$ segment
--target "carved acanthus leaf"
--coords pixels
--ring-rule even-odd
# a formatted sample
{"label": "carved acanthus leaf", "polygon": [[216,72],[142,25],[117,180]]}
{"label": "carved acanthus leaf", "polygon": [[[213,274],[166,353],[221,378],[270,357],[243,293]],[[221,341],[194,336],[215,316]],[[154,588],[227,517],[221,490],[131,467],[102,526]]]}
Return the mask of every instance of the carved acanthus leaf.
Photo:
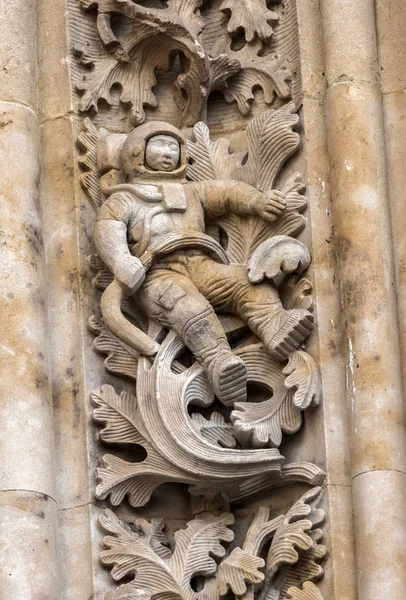
{"label": "carved acanthus leaf", "polygon": [[285,387],[290,390],[296,389],[293,398],[294,405],[303,410],[311,405],[316,406],[320,403],[321,395],[321,386],[319,370],[317,364],[313,358],[307,353],[299,350],[291,354],[287,366],[283,369],[283,373],[287,376],[285,380]]}
{"label": "carved acanthus leaf", "polygon": [[246,42],[251,42],[256,36],[265,42],[269,40],[273,34],[273,30],[270,24],[278,21],[279,17],[278,13],[268,9],[266,0],[238,0],[238,3],[234,0],[224,0],[220,7],[221,11],[230,15],[227,28],[230,34],[235,34],[240,28],[244,29]]}
{"label": "carved acanthus leaf", "polygon": [[[266,7],[266,0],[242,0],[238,2],[224,0],[221,9],[230,16],[227,29],[232,33],[240,27],[244,27],[246,39],[252,43],[240,52],[233,52],[226,43],[222,51],[212,53],[201,45],[201,32],[206,24],[199,11],[203,0],[168,0],[167,5],[160,8],[147,7],[133,0],[80,0],[84,11],[96,7],[98,11],[95,27],[100,41],[94,40],[92,45],[78,42],[75,46],[76,55],[83,68],[81,79],[77,83],[77,89],[83,93],[79,106],[80,111],[97,110],[100,98],[112,105],[111,91],[114,86],[120,86],[120,102],[128,108],[134,125],[142,123],[145,118],[144,106],[157,107],[157,100],[153,88],[156,84],[155,71],[176,70],[178,74],[176,84],[176,102],[181,108],[185,125],[193,125],[205,111],[207,100],[211,91],[221,90],[227,102],[236,102],[242,115],[249,115],[254,98],[253,88],[262,87],[265,103],[272,104],[276,97],[286,99],[290,96],[289,74],[280,60],[271,54],[261,56],[264,42],[268,42],[272,34],[271,23],[278,21],[278,14]],[[116,33],[111,20],[118,15],[124,16],[130,23],[131,31]]]}
{"label": "carved acanthus leaf", "polygon": [[[210,76],[208,57],[192,32],[174,9],[175,6],[183,15],[194,15],[193,3],[183,1],[173,2],[171,7],[164,9],[148,9],[129,0],[100,0],[97,23],[100,37],[109,52],[101,54],[93,53],[88,54],[84,48],[77,48],[77,53],[81,62],[85,65],[92,65],[92,70],[85,72],[82,81],[77,83],[77,89],[83,92],[79,107],[82,112],[91,108],[97,112],[99,99],[104,99],[108,104],[112,103],[111,90],[114,85],[119,84],[121,88],[120,101],[130,107],[133,123],[140,124],[145,120],[144,106],[157,106],[157,100],[152,90],[156,83],[155,69],[167,70],[171,67],[174,57],[181,55],[185,57],[181,62],[182,71],[178,77],[177,84],[184,92],[182,109],[187,124],[194,124],[199,116],[207,93]],[[110,20],[113,13],[121,13],[132,21],[132,32],[117,39],[111,28]],[[192,26],[196,26],[196,14]]]}
{"label": "carved acanthus leaf", "polygon": [[[247,128],[248,146],[248,154],[241,152],[231,154],[229,141],[225,139],[211,141],[208,127],[203,123],[198,123],[194,128],[194,140],[188,143],[189,153],[191,160],[188,171],[190,180],[197,181],[229,178],[246,182],[264,191],[268,191],[274,186],[276,178],[285,162],[297,149],[300,142],[299,135],[291,129],[299,121],[292,102],[275,111],[270,110],[252,120]],[[295,173],[283,183],[281,188],[286,197],[286,209],[282,217],[275,222],[267,222],[256,217],[243,217],[233,214],[219,220],[218,225],[227,235],[227,252],[229,259],[233,262],[245,264],[256,249],[268,239],[277,236],[295,236],[304,228],[306,220],[300,213],[306,205],[306,199],[303,195],[304,185],[299,174]]]}
{"label": "carved acanthus leaf", "polygon": [[165,538],[162,532],[162,521],[155,519],[149,522],[144,519],[136,519],[132,528],[121,521],[111,511],[106,510],[100,519],[102,527],[111,534],[104,539],[104,544],[108,549],[101,553],[101,559],[104,564],[113,566],[112,575],[115,580],[119,580],[126,576],[135,575],[134,579],[131,583],[133,589],[138,589],[142,593],[160,594],[181,600],[196,600],[200,595],[191,588],[191,580],[196,576],[209,577],[217,571],[217,565],[214,558],[221,559],[225,554],[225,547],[221,544],[233,541],[234,533],[227,527],[235,521],[229,512],[217,517],[207,512],[187,524],[187,528],[175,533],[175,548],[172,555],[165,545]]}
{"label": "carved acanthus leaf", "polygon": [[324,600],[323,596],[318,588],[311,582],[307,582],[303,585],[303,589],[301,590],[297,588],[291,588],[288,590],[287,599],[290,600]]}
{"label": "carved acanthus leaf", "polygon": [[103,290],[113,281],[114,277],[112,273],[110,272],[97,254],[91,254],[87,260],[90,267],[96,274],[92,281],[94,287],[99,290]]}
{"label": "carved acanthus leaf", "polygon": [[111,444],[133,444],[142,445],[145,441],[138,429],[141,425],[137,416],[137,401],[135,396],[125,392],[118,396],[111,386],[105,385],[98,391],[91,394],[92,403],[96,407],[93,414],[94,421],[105,426],[100,433],[100,439],[104,442]]}
{"label": "carved acanthus leaf", "polygon": [[202,5],[204,0],[168,0],[168,7],[176,12],[179,16],[180,20],[188,24],[188,28],[196,37],[201,32],[205,25],[205,20],[201,17],[199,9]]}
{"label": "carved acanthus leaf", "polygon": [[237,596],[242,596],[247,590],[247,584],[260,584],[264,579],[264,574],[258,570],[265,566],[265,561],[261,558],[252,556],[242,548],[235,548],[231,553],[220,565],[218,572],[218,588],[220,596],[225,595],[229,588]]}
{"label": "carved acanthus leaf", "polygon": [[236,102],[240,113],[244,116],[248,116],[251,111],[254,98],[254,89],[259,87],[263,90],[264,100],[269,105],[273,103],[276,97],[283,99],[288,99],[290,95],[289,79],[289,75],[286,71],[282,70],[280,64],[276,61],[272,61],[268,56],[263,58],[257,57],[250,59],[240,60],[241,70],[228,81],[228,85],[223,91],[224,99],[229,103]]}
{"label": "carved acanthus leaf", "polygon": [[[277,110],[269,110],[251,120],[247,128],[248,148],[248,159],[241,171],[240,178],[257,187],[263,192],[273,188],[277,177],[282,167],[290,156],[296,152],[300,143],[300,135],[292,129],[298,123],[299,119],[293,102],[289,102]],[[289,180],[289,189],[283,189],[285,193],[300,192],[300,187],[295,186],[296,182]],[[288,205],[288,208],[293,209],[298,207]],[[303,190],[303,185],[300,181],[299,185]]]}
{"label": "carved acanthus leaf", "polygon": [[223,513],[220,517],[216,517],[207,512],[188,523],[186,529],[175,532],[175,549],[171,558],[168,562],[170,568],[178,574],[178,580],[184,590],[188,587],[192,578],[197,574],[207,577],[217,572],[217,564],[213,557],[219,559],[224,557],[226,553],[223,543],[230,543],[234,538],[234,532],[228,527],[234,523],[234,516],[229,513]]}
{"label": "carved acanthus leaf", "polygon": [[245,446],[249,446],[253,448],[261,448],[266,446],[277,447],[281,444],[283,432],[291,434],[299,430],[302,422],[301,410],[293,402],[293,391],[288,391],[284,384],[284,377],[280,369],[280,365],[271,360],[261,347],[250,346],[242,349],[238,353],[247,359],[248,375],[248,380],[260,384],[270,390],[270,398],[262,402],[235,403],[231,417],[234,427],[235,437]]}
{"label": "carved acanthus leaf", "polygon": [[255,251],[251,256],[247,264],[249,280],[253,283],[259,283],[265,278],[272,280],[285,274],[290,274],[295,272],[301,273],[310,266],[311,259],[310,254],[306,246],[301,242],[286,236],[275,236],[264,241]]}
{"label": "carved acanthus leaf", "polygon": [[303,583],[310,580],[315,580],[322,576],[323,570],[319,563],[326,554],[325,547],[319,544],[323,533],[317,527],[324,519],[324,512],[316,507],[321,499],[322,492],[321,488],[314,488],[305,494],[287,513],[274,535],[267,559],[264,598],[273,599],[277,598],[282,600],[286,599],[288,588],[298,587]]}
{"label": "carved acanthus leaf", "polygon": [[293,394],[285,391],[274,395],[268,400],[258,403],[236,403],[235,408],[231,416],[234,426],[235,436],[245,447],[262,448],[266,446],[273,447],[279,447],[282,441],[282,432],[292,434],[296,432],[300,429],[302,422],[302,417],[300,411],[293,405],[292,398]]}
{"label": "carved acanthus leaf", "polygon": [[199,181],[221,179],[233,179],[236,164],[243,158],[243,153],[234,154],[230,153],[230,142],[223,138],[213,142],[211,141],[209,128],[205,123],[199,122],[193,127],[194,140],[188,142],[188,150],[190,162],[188,169],[188,178],[193,181]]}
{"label": "carved acanthus leaf", "polygon": [[209,87],[210,91],[222,91],[229,87],[228,80],[241,71],[241,62],[236,58],[224,53],[212,58],[210,56],[210,82]]}
{"label": "carved acanthus leaf", "polygon": [[137,375],[138,360],[139,356],[138,353],[116,338],[110,331],[106,329],[103,323],[95,315],[89,318],[89,328],[96,336],[93,345],[94,349],[99,353],[107,357],[104,362],[105,367],[107,371],[114,374],[123,375],[136,381]]}
{"label": "carved acanthus leaf", "polygon": [[235,448],[237,444],[235,438],[232,424],[226,422],[224,418],[220,413],[215,412],[211,414],[210,419],[206,419],[203,415],[196,413],[192,414],[192,421],[199,430],[202,436],[204,437],[214,445],[219,445],[220,447],[231,448]]}
{"label": "carved acanthus leaf", "polygon": [[236,215],[231,215],[221,219],[218,222],[220,228],[226,232],[227,238],[227,245],[226,252],[231,262],[246,264],[252,254],[263,242],[272,237],[280,235],[287,236],[295,236],[304,228],[306,221],[304,217],[296,212],[286,209],[284,215],[276,222],[267,222],[261,219],[254,217],[247,218]]}

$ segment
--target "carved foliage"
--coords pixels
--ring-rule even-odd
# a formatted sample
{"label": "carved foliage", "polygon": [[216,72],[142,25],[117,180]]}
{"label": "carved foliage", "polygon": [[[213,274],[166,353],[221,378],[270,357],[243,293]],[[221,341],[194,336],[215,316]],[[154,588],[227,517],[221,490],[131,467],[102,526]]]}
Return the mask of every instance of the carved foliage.
{"label": "carved foliage", "polygon": [[[188,179],[195,181],[230,179],[245,182],[266,193],[278,186],[287,199],[283,217],[270,223],[253,216],[227,215],[215,224],[230,262],[247,265],[251,284],[267,278],[278,288],[285,308],[312,310],[311,284],[297,276],[310,265],[310,256],[305,246],[293,238],[305,227],[303,185],[300,174],[280,178],[281,169],[301,143],[294,129],[298,119],[293,101],[250,120],[247,129],[247,151],[231,153],[229,140],[211,140],[208,127],[198,119],[204,118],[210,93],[219,89],[227,102],[235,102],[242,116],[251,113],[255,88],[260,87],[267,105],[289,97],[289,73],[269,45],[280,16],[277,0],[272,3],[273,11],[266,0],[224,0],[219,7],[225,17],[222,27],[226,41],[221,52],[214,52],[202,34],[206,23],[200,11],[205,0],[165,0],[159,9],[137,0],[79,0],[83,10],[94,10],[96,39],[75,48],[83,69],[77,88],[81,91],[80,111],[97,111],[100,99],[112,104],[112,90],[119,88],[120,102],[129,112],[134,125],[145,121],[145,107],[157,107],[156,70],[176,73],[175,96],[184,126],[195,125],[189,147]],[[286,363],[270,358],[254,336],[241,340],[235,353],[245,361],[249,383],[261,387],[270,395],[265,400],[236,403],[230,415],[202,412],[216,400],[201,367],[197,363],[187,368],[176,360],[185,348],[172,331],[164,338],[155,360],[148,361],[112,334],[99,319],[92,317],[89,325],[96,335],[95,350],[106,356],[106,370],[137,382],[137,396],[124,392],[119,396],[109,385],[92,394],[95,421],[102,426],[100,440],[111,447],[132,448],[134,461],[128,462],[113,454],[106,454],[97,473],[96,497],[118,505],[126,498],[133,507],[145,506],[157,486],[172,481],[188,484],[190,493],[211,498],[221,491],[237,502],[261,491],[298,481],[314,484],[322,479],[321,469],[307,463],[282,466],[283,460],[277,449],[284,433],[292,434],[302,426],[302,411],[320,401],[319,371],[313,359],[301,349],[291,353]],[[99,520],[108,534],[101,558],[116,581],[127,580],[117,590],[106,595],[105,600],[219,600],[221,596],[233,594],[241,600],[323,600],[311,582],[322,576],[321,562],[325,554],[319,527],[324,515],[317,507],[322,491],[317,488],[307,493],[285,514],[270,520],[270,508],[258,508],[244,543],[227,554],[225,545],[233,540],[233,515],[201,514],[176,533],[173,548],[165,536],[163,520],[134,518],[126,524],[108,509]],[[99,140],[108,133],[86,120],[80,139],[83,186],[97,208],[103,203],[96,148]],[[103,290],[112,279],[98,257],[92,257],[96,288]],[[239,51],[234,50],[232,42],[243,31],[244,40]],[[128,305],[122,309],[133,322],[137,317]],[[244,328],[239,323],[226,332],[231,335]]]}
{"label": "carved foliage", "polygon": [[[274,189],[276,179],[286,161],[298,148],[300,141],[299,135],[293,129],[298,120],[293,103],[289,103],[280,109],[267,111],[250,122],[247,131],[248,150],[244,153],[239,152],[232,155],[229,151],[229,141],[222,139],[212,142],[206,125],[199,123],[194,127],[194,138],[188,145],[191,162],[188,171],[188,177],[194,181],[203,181],[209,179],[231,179],[243,181],[263,191]],[[295,236],[305,227],[306,219],[300,214],[306,206],[306,200],[303,194],[304,187],[300,174],[296,173],[282,183],[281,189],[286,197],[286,209],[282,217],[274,222],[267,222],[257,217],[243,217],[233,214],[219,220],[217,225],[227,234],[227,253],[231,262],[241,263],[245,264],[262,243],[277,236]],[[303,268],[308,267],[309,255],[304,258],[300,254],[296,263],[287,272],[294,271],[299,261],[303,259]],[[291,248],[283,248],[283,254],[289,254]]]}
{"label": "carved foliage", "polygon": [[[132,581],[120,587],[115,594],[107,594],[106,600],[115,600],[134,597],[149,598],[157,596],[174,599],[189,600],[209,599],[217,600],[231,591],[235,596],[244,600],[253,600],[256,591],[260,597],[269,600],[285,600],[289,598],[304,600],[319,600],[321,596],[316,587],[307,583],[319,578],[324,573],[320,563],[325,555],[325,548],[320,543],[322,532],[316,527],[324,520],[324,513],[317,508],[321,495],[321,488],[315,488],[303,496],[286,514],[269,520],[270,510],[265,506],[257,510],[247,534],[242,548],[236,547],[227,555],[224,545],[232,541],[235,536],[230,528],[235,518],[227,512],[217,516],[213,513],[203,513],[188,523],[186,528],[175,533],[174,550],[169,549],[169,543],[164,533],[164,523],[159,519],[148,520],[136,518],[127,523],[121,521],[111,510],[106,510],[100,519],[101,526],[110,534],[104,540],[105,549],[101,555],[102,562],[112,568],[112,576],[117,581],[132,575]],[[197,574],[204,581],[196,592],[190,583]],[[266,561],[258,555],[269,545]]]}
{"label": "carved foliage", "polygon": [[241,0],[238,4],[232,0],[224,0],[220,8],[222,12],[231,14],[227,27],[228,30],[231,34],[235,34],[239,28],[243,28],[246,41],[251,43],[257,35],[263,41],[269,40],[272,35],[273,31],[271,24],[277,22],[279,18],[278,12],[268,10],[266,0]]}
{"label": "carved foliage", "polygon": [[183,600],[194,600],[207,597],[206,592],[200,593],[194,591],[191,586],[191,580],[197,575],[208,579],[216,573],[217,565],[214,558],[221,559],[225,554],[225,549],[222,543],[232,541],[234,535],[228,526],[234,522],[234,518],[229,512],[217,517],[207,513],[189,522],[186,529],[177,531],[175,535],[175,547],[173,553],[161,542],[166,542],[162,532],[163,524],[161,520],[153,520],[149,522],[144,519],[135,519],[131,529],[116,517],[112,511],[107,510],[100,519],[101,524],[111,535],[104,538],[104,544],[108,549],[101,553],[101,561],[107,565],[113,565],[112,576],[117,581],[128,575],[136,575],[129,587],[150,597],[157,594],[161,594],[168,598]]}
{"label": "carved foliage", "polygon": [[[259,57],[264,45],[268,44],[273,33],[272,25],[278,21],[278,14],[268,9],[265,0],[225,0],[220,7],[229,20],[223,26],[230,37],[230,41],[222,53],[210,54],[210,49],[204,47],[200,34],[206,23],[199,11],[203,0],[170,0],[159,8],[153,8],[132,0],[79,0],[83,10],[97,9],[96,27],[99,40],[89,45],[86,40],[75,48],[76,54],[83,67],[82,77],[75,86],[82,94],[79,107],[80,111],[97,110],[100,98],[112,104],[111,91],[114,86],[120,86],[120,99],[122,106],[128,106],[133,124],[141,124],[145,118],[144,106],[156,107],[158,101],[153,91],[156,82],[155,70],[178,72],[176,83],[176,99],[182,111],[185,124],[194,125],[205,110],[207,99],[211,91],[222,90],[227,102],[235,101],[241,113],[246,116],[250,111],[254,97],[253,88],[259,86],[263,87],[265,101],[271,105],[276,95],[283,99],[289,97],[288,74],[282,67],[279,60],[273,56]],[[256,39],[259,45],[245,47],[243,52],[236,52],[231,49],[231,37],[243,27],[246,43]],[[118,14],[130,24],[122,30],[112,25]]]}
{"label": "carved foliage", "polygon": [[[236,403],[231,416],[236,437],[244,446],[248,445],[254,448],[261,448],[266,446],[277,447],[282,443],[282,432],[292,434],[299,430],[302,423],[301,411],[305,410],[312,403],[317,405],[320,400],[320,385],[317,365],[310,355],[300,351],[291,354],[288,364],[281,373],[279,364],[272,361],[261,347],[249,346],[238,351],[246,361],[248,369],[248,379],[269,389],[270,398],[262,402],[256,402]],[[289,376],[285,379],[287,372]]]}

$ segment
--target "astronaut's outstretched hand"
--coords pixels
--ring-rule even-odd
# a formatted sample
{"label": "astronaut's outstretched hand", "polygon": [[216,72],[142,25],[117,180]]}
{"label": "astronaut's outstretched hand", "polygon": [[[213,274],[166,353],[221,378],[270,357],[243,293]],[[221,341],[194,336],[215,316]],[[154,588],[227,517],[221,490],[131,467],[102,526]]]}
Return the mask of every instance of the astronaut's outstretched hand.
{"label": "astronaut's outstretched hand", "polygon": [[253,205],[253,213],[267,221],[274,221],[281,217],[286,208],[286,196],[282,191],[276,190],[270,190],[270,191],[263,193],[260,197],[256,199]]}
{"label": "astronaut's outstretched hand", "polygon": [[114,273],[116,279],[125,290],[128,295],[134,293],[142,284],[145,278],[146,270],[143,264],[137,257],[131,256],[127,256],[116,265]]}

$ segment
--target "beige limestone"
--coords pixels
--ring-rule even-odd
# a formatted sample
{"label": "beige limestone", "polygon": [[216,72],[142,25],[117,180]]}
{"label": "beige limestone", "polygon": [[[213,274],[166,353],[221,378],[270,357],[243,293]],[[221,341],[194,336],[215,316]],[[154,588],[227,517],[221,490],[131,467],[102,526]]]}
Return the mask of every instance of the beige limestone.
{"label": "beige limestone", "polygon": [[371,0],[357,0],[357,2],[343,2],[339,0],[321,0],[320,6],[323,20],[325,70],[328,87],[336,83],[349,82],[361,82],[374,86],[377,82],[376,34],[374,4]]}
{"label": "beige limestone", "polygon": [[25,600],[54,599],[59,596],[54,464],[54,435],[46,325],[46,297],[41,213],[38,194],[39,180],[40,134],[36,110],[37,100],[36,51],[36,2],[1,2],[0,79],[0,150],[2,169],[0,188],[3,212],[0,236],[1,245],[0,258],[2,281],[0,300],[2,327],[0,358],[0,416],[2,423],[0,450],[1,473],[0,478],[0,589],[3,597]]}
{"label": "beige limestone", "polygon": [[386,94],[403,90],[406,86],[406,72],[404,67],[406,59],[406,29],[405,6],[403,0],[377,0],[376,5],[376,18],[379,48],[380,72],[380,80],[382,91]]}
{"label": "beige limestone", "polygon": [[37,48],[36,41],[36,0],[2,0],[1,5],[2,17],[0,27],[0,100],[19,103],[28,107],[35,111],[37,106],[36,55]]}
{"label": "beige limestone", "polygon": [[[302,91],[304,99],[309,98],[323,100],[326,84],[323,39],[322,18],[319,3],[310,0],[307,0],[296,3],[296,7],[298,23],[298,31],[300,43],[300,71],[301,75]],[[320,119],[312,129],[304,130],[310,132],[314,130],[318,135],[324,128],[323,123],[324,119]],[[323,158],[327,158],[325,152]]]}
{"label": "beige limestone", "polygon": [[392,221],[399,317],[399,327],[402,349],[402,368],[405,386],[406,378],[405,360],[406,354],[406,329],[405,312],[406,292],[405,267],[406,253],[404,230],[404,191],[406,182],[404,164],[404,156],[406,140],[406,78],[403,66],[406,49],[405,33],[406,23],[404,16],[404,3],[396,0],[391,0],[387,2],[377,2],[377,27],[381,67],[380,74],[380,82],[383,93],[383,101],[389,193]]}
{"label": "beige limestone", "polygon": [[[404,426],[397,337],[396,306],[393,291],[393,264],[386,198],[383,148],[383,140],[378,135],[381,124],[381,106],[377,92],[354,84],[342,84],[331,89],[327,97],[327,117],[330,122],[330,151],[333,174],[336,245],[341,268],[343,303],[348,333],[348,375],[353,427],[353,474],[376,469],[404,469]],[[348,205],[348,196],[352,198],[352,206]],[[381,437],[381,443],[377,443],[377,435]],[[392,400],[387,404],[388,393]],[[380,351],[384,343],[386,350]],[[354,269],[354,261],[359,269]]]}
{"label": "beige limestone", "polygon": [[406,380],[406,370],[405,366],[406,354],[406,242],[404,233],[406,225],[404,206],[404,198],[406,186],[405,154],[406,134],[406,89],[397,92],[385,94],[383,102],[385,125],[385,135],[389,189],[391,209],[395,262],[399,321],[399,331],[402,349],[402,368],[405,386]]}
{"label": "beige limestone", "polygon": [[[406,559],[406,530],[404,524],[404,507],[406,503],[406,478],[405,473],[381,471],[376,471],[362,474],[355,478],[353,486],[354,494],[354,508],[359,516],[356,522],[357,570],[359,587],[359,597],[368,599],[381,598],[389,598],[393,600],[404,600],[404,578]],[[365,498],[368,498],[368,505],[365,504]]]}
{"label": "beige limestone", "polygon": [[347,332],[347,358],[348,397],[352,426],[352,470],[353,476],[369,470],[405,469],[406,445],[399,353],[390,224],[387,206],[381,107],[379,92],[367,86],[343,83],[330,89],[327,95],[327,116],[329,127],[335,226],[335,240],[340,268],[342,299]]}
{"label": "beige limestone", "polygon": [[15,491],[0,493],[0,566],[1,598],[13,598],[20,600],[54,600],[59,599],[62,592],[58,575],[56,549],[58,544],[57,535],[57,511],[55,503],[51,498],[34,492]]}
{"label": "beige limestone", "polygon": [[82,505],[91,500],[89,485],[89,471],[87,462],[84,400],[82,370],[83,320],[79,300],[81,277],[77,234],[78,224],[78,213],[76,205],[74,182],[73,134],[71,121],[66,118],[46,121],[41,128],[42,151],[41,156],[42,175],[41,190],[47,274],[47,292],[50,354],[52,358],[52,381],[55,418],[55,436],[57,456],[57,482],[58,504],[60,509]]}
{"label": "beige limestone", "polygon": [[325,487],[325,508],[328,519],[326,526],[326,540],[328,551],[328,558],[331,568],[327,568],[320,586],[324,598],[342,600],[358,600],[357,587],[357,566],[355,558],[353,508],[353,502],[351,490],[351,485],[330,484]]}
{"label": "beige limestone", "polygon": [[[404,229],[404,160],[406,111],[404,66],[406,17],[402,0],[381,0],[373,1],[299,0],[297,6],[300,39],[302,90],[296,72],[294,86],[296,99],[303,93],[303,150],[287,169],[306,172],[309,227],[299,239],[309,245],[314,260],[308,275],[314,288],[317,329],[306,348],[320,363],[324,406],[308,410],[305,426],[286,453],[290,460],[310,460],[327,471],[324,502],[328,523],[323,527],[329,554],[325,577],[320,586],[325,600],[404,600],[406,443],[398,336],[406,356],[406,301]],[[93,505],[94,467],[100,467],[102,450],[90,419],[89,392],[105,383],[134,392],[133,382],[104,374],[102,360],[92,349],[93,336],[86,329],[87,318],[98,309],[98,297],[91,285],[92,273],[85,259],[92,249],[94,212],[80,190],[75,143],[82,125],[72,113],[76,100],[70,81],[78,75],[69,44],[67,2],[60,0],[37,0],[38,43],[35,39],[35,3],[10,0],[1,8],[4,26],[0,42],[0,151],[5,168],[0,191],[9,209],[1,227],[3,281],[0,297],[4,333],[0,347],[1,416],[3,431],[0,447],[0,564],[7,566],[0,574],[1,593],[17,600],[109,600],[104,594],[117,588],[99,562],[102,533],[97,521],[101,508]],[[152,507],[140,510],[140,516],[168,516],[170,535],[190,518],[185,491],[168,486],[153,498]],[[244,136],[238,129],[250,118],[241,119],[235,105],[221,105],[218,99],[211,103],[210,123],[239,149]],[[272,490],[265,499],[274,509],[291,506],[295,490]],[[107,116],[109,110],[102,102],[95,122],[110,124],[113,129],[130,131],[131,124]],[[164,107],[165,91],[158,89],[159,114],[170,121],[178,108],[172,101],[170,111]],[[244,525],[235,527],[241,540],[254,509],[240,505]],[[231,16],[249,23],[250,13],[244,7]],[[41,211],[36,197],[41,161]],[[61,575],[58,583],[56,549],[59,540]],[[120,511],[125,521],[135,516],[128,506]],[[45,239],[46,275],[42,245],[37,234],[41,229]],[[37,79],[41,131],[36,119]],[[54,432],[56,441],[57,485],[54,474]],[[285,0],[286,14],[291,15],[295,3]],[[55,529],[56,499],[59,505],[59,529]],[[54,413],[51,406],[48,376],[53,387]],[[157,118],[152,109],[146,109],[147,118]],[[379,66],[376,51],[376,28],[379,42]],[[399,307],[394,295],[395,270]],[[266,11],[265,2],[261,0],[254,4]],[[214,0],[218,13],[223,1]],[[216,123],[216,114],[228,116]],[[390,214],[385,189],[389,188]],[[84,21],[75,21],[81,32]],[[46,334],[45,313],[50,331]]]}
{"label": "beige limestone", "polygon": [[48,375],[48,362],[45,323],[46,317],[42,231],[38,200],[39,156],[39,129],[36,117],[31,110],[12,103],[0,102],[0,121],[2,125],[0,132],[0,149],[3,174],[0,186],[4,210],[1,231],[2,252],[1,257],[2,285],[1,290],[1,309],[3,325],[0,353],[1,393],[0,417],[3,424],[3,433],[0,445],[2,472],[0,478],[0,490],[18,489],[38,492],[55,498],[52,408]]}
{"label": "beige limestone", "polygon": [[[332,202],[323,104],[320,100],[305,98],[303,104],[303,116],[307,162],[307,192],[310,202],[309,210],[311,219],[313,263],[311,269],[311,275],[314,286],[316,303],[317,329],[309,344],[309,350],[318,360],[322,375],[323,402],[321,408],[323,414],[322,433],[312,431],[317,444],[324,436],[326,481],[325,500],[326,511],[329,516],[326,538],[332,568],[327,570],[321,588],[325,597],[340,600],[356,600],[356,567],[354,559],[354,544],[350,468],[349,431],[346,404],[342,394],[345,387],[345,367],[343,359],[343,332],[342,313],[339,298],[339,276],[334,249],[334,214]],[[306,447],[311,446],[307,440]]]}
{"label": "beige limestone", "polygon": [[65,0],[37,0],[36,4],[37,10],[38,34],[38,58],[37,69],[39,102],[38,107],[39,120],[43,123],[44,120],[67,115],[71,110],[72,101],[69,76],[70,72],[69,65],[69,47],[67,21],[67,8]]}
{"label": "beige limestone", "polygon": [[100,568],[98,548],[102,540],[102,533],[96,522],[101,511],[90,503],[72,508],[59,510],[59,557],[64,570],[61,570],[61,588],[63,592],[63,600],[70,600],[87,599],[93,596],[98,599],[103,597],[103,592],[114,588],[107,572]]}
{"label": "beige limestone", "polygon": [[[335,236],[340,277],[341,295],[347,342],[347,395],[351,429],[351,450],[356,557],[359,600],[369,600],[378,597],[402,598],[406,587],[404,572],[397,562],[398,542],[390,536],[381,536],[375,547],[392,560],[382,561],[386,573],[379,571],[380,557],[370,549],[377,537],[370,535],[368,507],[373,503],[375,512],[384,523],[389,503],[378,482],[381,471],[387,471],[386,481],[390,494],[391,509],[398,515],[398,527],[406,528],[406,508],[404,499],[403,480],[406,465],[403,396],[399,352],[399,336],[397,326],[397,309],[394,285],[393,250],[387,192],[382,100],[378,84],[378,77],[374,20],[374,3],[369,1],[347,4],[325,1],[323,5],[327,74],[330,85],[326,98],[326,107],[334,214]],[[368,479],[377,483],[374,491],[361,483]],[[338,29],[338,18],[345,21],[349,27]],[[340,80],[338,64],[348,76]],[[350,48],[356,50],[353,60],[349,56]],[[354,10],[360,18],[354,20]]]}

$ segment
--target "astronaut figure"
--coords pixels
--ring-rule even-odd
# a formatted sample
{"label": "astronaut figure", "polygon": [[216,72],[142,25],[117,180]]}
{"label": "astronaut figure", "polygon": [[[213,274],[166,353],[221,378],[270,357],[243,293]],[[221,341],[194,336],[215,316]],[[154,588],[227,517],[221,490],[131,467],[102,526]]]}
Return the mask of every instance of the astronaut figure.
{"label": "astronaut figure", "polygon": [[[283,361],[309,334],[313,327],[313,315],[304,309],[284,310],[273,282],[268,281],[257,284],[250,283],[246,265],[228,264],[222,247],[211,237],[205,234],[205,222],[227,214],[254,215],[271,222],[280,217],[286,206],[284,195],[278,191],[263,193],[245,183],[228,180],[192,183],[186,181],[187,160],[185,139],[178,129],[161,121],[142,125],[129,134],[121,150],[120,161],[123,183],[111,187],[109,197],[100,209],[95,228],[95,242],[98,252],[117,280],[129,293],[136,290],[137,301],[147,315],[168,329],[174,330],[204,368],[218,399],[227,406],[246,399],[247,372],[244,362],[232,352],[216,312],[237,314],[262,341],[271,356]],[[171,249],[147,271],[139,258],[151,248],[166,244]]]}

